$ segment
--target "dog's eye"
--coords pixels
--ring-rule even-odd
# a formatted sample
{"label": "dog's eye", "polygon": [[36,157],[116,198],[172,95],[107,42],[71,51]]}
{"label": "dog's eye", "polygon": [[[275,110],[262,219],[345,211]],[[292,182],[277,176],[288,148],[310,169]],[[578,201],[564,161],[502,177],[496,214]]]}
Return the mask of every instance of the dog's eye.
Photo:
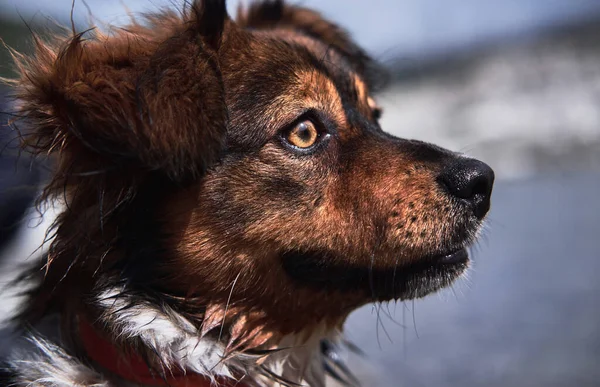
{"label": "dog's eye", "polygon": [[319,137],[319,133],[314,123],[309,120],[305,120],[295,125],[286,135],[286,139],[288,143],[298,148],[305,149],[310,147],[314,145]]}

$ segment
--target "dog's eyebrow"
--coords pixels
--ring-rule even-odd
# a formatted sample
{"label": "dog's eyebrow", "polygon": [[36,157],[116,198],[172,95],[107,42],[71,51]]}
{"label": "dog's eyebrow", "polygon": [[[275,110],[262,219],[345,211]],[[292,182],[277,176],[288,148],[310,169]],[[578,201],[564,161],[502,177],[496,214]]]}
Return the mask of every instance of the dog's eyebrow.
{"label": "dog's eyebrow", "polygon": [[361,77],[357,74],[352,66],[332,49],[327,49],[319,60],[315,53],[305,47],[303,48],[308,50],[308,55],[312,56],[313,60],[320,64],[319,70],[332,81],[344,103],[345,104],[349,103],[353,105],[365,105],[368,97],[368,87]]}
{"label": "dog's eyebrow", "polygon": [[369,103],[369,90],[367,85],[360,75],[356,73],[353,69],[349,68],[338,67],[337,71],[333,72],[333,77],[331,79],[337,90],[342,102],[344,110],[347,112],[356,109],[363,115],[370,115],[372,110]]}
{"label": "dog's eyebrow", "polygon": [[[331,87],[329,95],[338,99],[339,111],[332,106],[330,113],[337,115],[338,122],[345,122],[347,128],[350,117],[354,117],[357,113],[361,116],[370,117],[373,113],[368,101],[369,93],[367,84],[352,65],[332,47],[328,47],[316,41],[304,40],[300,41],[288,40],[287,45],[292,48],[297,56],[297,62],[290,65],[296,69],[297,74],[318,73],[330,82]],[[312,81],[306,81],[314,87],[319,85]]]}
{"label": "dog's eyebrow", "polygon": [[295,52],[301,56],[307,66],[306,70],[317,71],[324,75],[332,81],[340,95],[344,97],[345,102],[354,105],[366,104],[366,100],[368,96],[367,88],[367,83],[359,76],[355,67],[334,46],[325,44],[308,36],[300,35],[286,31],[278,31],[279,34],[284,34],[286,43],[293,48]]}

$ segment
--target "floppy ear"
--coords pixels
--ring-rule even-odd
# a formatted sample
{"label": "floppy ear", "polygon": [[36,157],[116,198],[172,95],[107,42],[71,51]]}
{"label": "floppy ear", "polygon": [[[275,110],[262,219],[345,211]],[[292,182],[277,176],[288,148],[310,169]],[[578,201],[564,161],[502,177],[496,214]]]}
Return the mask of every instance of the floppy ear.
{"label": "floppy ear", "polygon": [[35,55],[31,57],[17,56],[17,63],[20,77],[15,83],[21,114],[28,127],[24,145],[39,153],[58,153],[74,165],[75,172],[87,173],[76,166],[86,164],[88,168],[131,167],[163,171],[171,178],[177,180],[200,175],[218,156],[224,141],[227,113],[219,67],[218,54],[228,18],[224,0],[195,1],[180,14],[169,12],[149,16],[143,23],[135,23],[108,36],[99,34],[89,41],[79,33],[67,39],[56,39],[56,44],[46,43],[35,37]]}
{"label": "floppy ear", "polygon": [[51,308],[59,308],[51,301],[70,298],[68,282],[78,281],[78,289],[93,285],[92,274],[111,265],[110,260],[123,254],[128,255],[138,243],[149,244],[148,233],[138,231],[140,227],[147,227],[156,202],[171,186],[198,176],[215,161],[222,149],[227,122],[227,112],[219,65],[222,38],[232,26],[226,12],[225,0],[195,0],[180,13],[165,11],[145,18],[107,36],[98,33],[92,40],[74,32],[49,44],[34,36],[35,52],[31,57],[12,52],[20,75],[10,83],[18,103],[15,123],[22,135],[22,146],[31,153],[55,155],[56,167],[39,200],[50,199],[64,200],[66,205],[48,231],[53,238],[43,264],[44,280],[21,314],[21,318],[34,320]]}
{"label": "floppy ear", "polygon": [[382,70],[350,37],[346,31],[332,22],[325,19],[318,12],[302,7],[287,4],[282,0],[265,0],[251,4],[248,9],[239,8],[236,22],[242,27],[260,29],[270,29],[279,28],[296,30],[320,41],[335,49],[350,61],[359,74],[363,75],[368,81],[373,70],[377,71]]}

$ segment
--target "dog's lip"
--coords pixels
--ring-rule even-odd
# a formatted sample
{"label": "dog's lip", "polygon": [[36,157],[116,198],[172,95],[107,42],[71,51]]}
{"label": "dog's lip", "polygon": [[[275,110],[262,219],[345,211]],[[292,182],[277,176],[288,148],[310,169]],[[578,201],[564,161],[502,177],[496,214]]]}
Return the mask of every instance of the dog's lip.
{"label": "dog's lip", "polygon": [[391,267],[355,266],[336,263],[334,257],[331,253],[316,251],[288,251],[282,255],[283,267],[290,276],[304,285],[314,286],[318,288],[352,292],[361,291],[368,297],[379,300],[402,299],[411,299],[418,298],[448,285],[468,267],[469,257],[466,245],[460,246],[426,255],[417,260],[402,266]]}
{"label": "dog's lip", "polygon": [[441,264],[448,264],[463,263],[469,261],[469,255],[466,247],[463,247],[452,251],[448,253],[438,255],[434,257],[434,260]]}

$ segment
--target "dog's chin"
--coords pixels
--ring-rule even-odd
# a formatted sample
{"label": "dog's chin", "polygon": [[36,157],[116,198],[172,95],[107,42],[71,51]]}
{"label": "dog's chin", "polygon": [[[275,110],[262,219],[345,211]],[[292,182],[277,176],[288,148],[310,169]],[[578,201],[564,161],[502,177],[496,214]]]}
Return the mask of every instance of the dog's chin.
{"label": "dog's chin", "polygon": [[394,266],[383,268],[377,265],[357,266],[339,264],[340,260],[332,258],[330,253],[310,251],[288,251],[282,255],[283,266],[288,275],[301,286],[308,286],[319,290],[338,291],[352,293],[360,292],[365,295],[365,299],[375,301],[404,300],[420,298],[450,285],[469,267],[469,255],[466,247],[460,247],[455,249],[426,256],[409,264]]}

